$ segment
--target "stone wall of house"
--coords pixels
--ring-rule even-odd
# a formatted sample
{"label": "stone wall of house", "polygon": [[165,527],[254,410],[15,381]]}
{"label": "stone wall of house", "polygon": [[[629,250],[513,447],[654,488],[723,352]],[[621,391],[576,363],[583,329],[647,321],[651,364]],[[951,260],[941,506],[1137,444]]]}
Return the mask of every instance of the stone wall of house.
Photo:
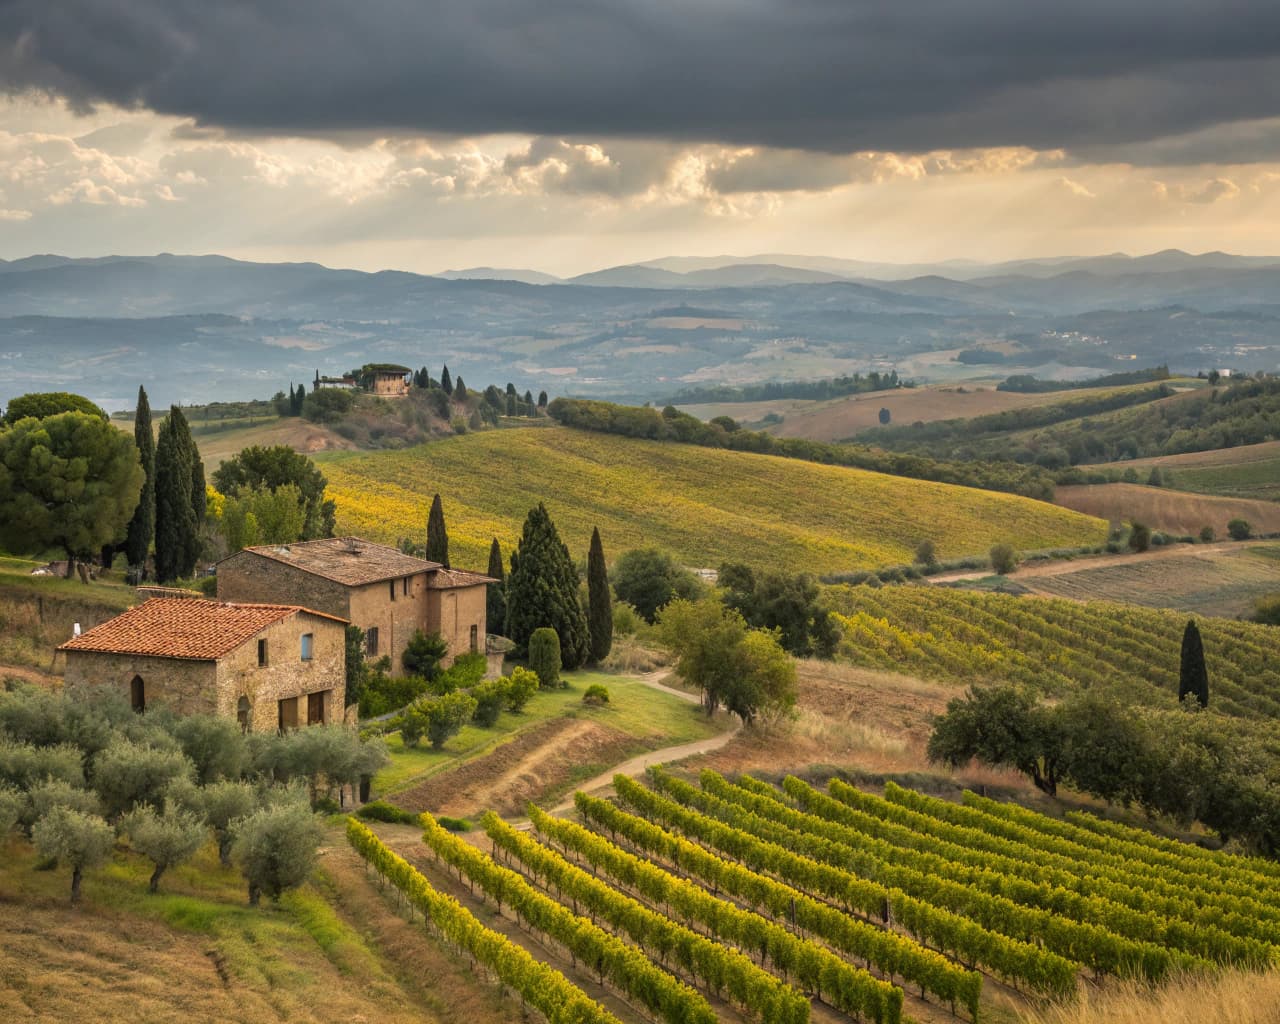
{"label": "stone wall of house", "polygon": [[[427,632],[438,631],[447,642],[449,654],[446,661],[450,662],[459,655],[475,650],[484,654],[486,637],[487,585],[480,585],[431,591],[427,609]],[[475,643],[473,648],[473,628]]]}
{"label": "stone wall of house", "polygon": [[106,686],[120,693],[127,699],[132,698],[132,682],[135,677],[141,677],[146,707],[164,705],[179,714],[211,713],[218,710],[216,668],[215,662],[86,651],[67,650],[64,680],[67,685],[81,684]]}
{"label": "stone wall of house", "polygon": [[[280,720],[280,700],[296,700],[297,725],[308,724],[308,695],[319,694],[324,723],[342,723],[345,701],[345,628],[342,623],[303,612],[291,616],[267,628],[220,660],[217,666],[217,712],[237,719],[242,696],[248,702],[248,728],[257,733],[277,730]],[[312,635],[310,660],[302,660],[302,637],[305,633]],[[259,640],[266,640],[266,666],[259,666]]]}
{"label": "stone wall of house", "polygon": [[377,658],[387,655],[392,659],[392,674],[401,674],[402,670],[401,655],[416,629],[427,629],[428,609],[432,592],[427,589],[427,576],[425,572],[370,584],[350,590],[348,619],[366,633],[366,639],[372,629],[377,629],[377,650],[366,649],[370,657]]}
{"label": "stone wall of house", "polygon": [[301,570],[287,564],[245,549],[219,562],[217,568],[217,596],[219,600],[233,602],[299,605],[349,620],[347,588],[340,584]]}

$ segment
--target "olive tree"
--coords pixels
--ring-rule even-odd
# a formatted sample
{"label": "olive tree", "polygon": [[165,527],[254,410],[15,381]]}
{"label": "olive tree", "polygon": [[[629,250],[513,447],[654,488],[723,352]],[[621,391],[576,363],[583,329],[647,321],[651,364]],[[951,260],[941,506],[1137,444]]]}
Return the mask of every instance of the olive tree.
{"label": "olive tree", "polygon": [[71,891],[71,904],[79,903],[83,871],[104,861],[114,844],[114,833],[108,824],[100,817],[62,806],[55,806],[35,824],[32,835],[36,848],[40,854],[72,868]]}
{"label": "olive tree", "polygon": [[251,906],[257,906],[263,893],[276,902],[285,891],[303,884],[313,869],[322,832],[320,825],[305,802],[290,802],[283,804],[263,807],[238,821],[234,827],[233,856],[248,884],[248,901]]}
{"label": "olive tree", "polygon": [[162,814],[149,806],[141,806],[122,819],[121,831],[129,837],[131,847],[153,863],[154,869],[149,881],[148,892],[157,893],[160,878],[167,869],[191,858],[205,842],[207,835],[206,823],[198,816],[190,812],[174,808],[166,808]]}

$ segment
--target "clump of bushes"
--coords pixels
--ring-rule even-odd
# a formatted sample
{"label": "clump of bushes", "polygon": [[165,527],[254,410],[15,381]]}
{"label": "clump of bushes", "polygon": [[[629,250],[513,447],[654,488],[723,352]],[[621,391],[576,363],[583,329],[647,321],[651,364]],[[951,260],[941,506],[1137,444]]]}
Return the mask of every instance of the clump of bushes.
{"label": "clump of bushes", "polygon": [[405,824],[411,825],[417,823],[417,815],[402,809],[384,800],[375,800],[360,807],[356,812],[357,816],[365,819],[388,823]]}
{"label": "clump of bushes", "polygon": [[1017,553],[1013,547],[1006,543],[999,543],[991,547],[989,554],[991,567],[998,575],[1006,575],[1010,573],[1016,568],[1019,559]]}
{"label": "clump of bushes", "polygon": [[555,630],[549,627],[543,627],[534,631],[529,639],[528,652],[529,667],[536,673],[542,688],[553,688],[563,685],[559,674],[562,665],[559,636]]}
{"label": "clump of bushes", "polygon": [[591,684],[586,689],[582,697],[582,703],[593,706],[602,706],[609,703],[609,693],[607,688],[601,684]]}

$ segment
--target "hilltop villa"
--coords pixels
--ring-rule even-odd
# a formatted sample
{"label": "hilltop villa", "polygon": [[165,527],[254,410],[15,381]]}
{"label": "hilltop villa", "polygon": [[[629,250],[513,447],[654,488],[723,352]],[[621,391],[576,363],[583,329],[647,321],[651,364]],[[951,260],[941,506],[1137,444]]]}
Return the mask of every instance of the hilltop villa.
{"label": "hilltop villa", "polygon": [[448,645],[447,663],[465,652],[486,652],[486,603],[488,576],[448,569],[437,563],[408,555],[395,548],[352,537],[249,547],[225,558],[217,565],[217,594],[224,601],[267,601],[299,603],[352,623],[365,631],[366,655],[371,658],[390,655],[394,673],[401,671],[401,655],[416,629],[440,633]]}
{"label": "hilltop villa", "polygon": [[151,598],[59,646],[66,657],[65,681],[110,686],[128,695],[134,710],[141,712],[155,702],[179,714],[213,713],[237,719],[245,731],[264,731],[343,721],[345,698],[345,619],[292,604],[229,603],[191,598]]}
{"label": "hilltop villa", "polygon": [[338,378],[320,375],[317,369],[312,390],[331,388],[346,390],[362,389],[376,396],[386,398],[396,398],[408,396],[410,390],[407,378],[412,369],[394,364],[373,364],[365,367],[360,377],[349,375]]}

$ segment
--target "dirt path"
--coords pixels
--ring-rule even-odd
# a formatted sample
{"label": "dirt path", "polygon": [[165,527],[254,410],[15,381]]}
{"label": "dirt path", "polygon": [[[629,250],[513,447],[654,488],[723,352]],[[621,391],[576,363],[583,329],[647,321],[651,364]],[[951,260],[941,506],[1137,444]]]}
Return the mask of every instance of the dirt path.
{"label": "dirt path", "polygon": [[0,664],[0,680],[15,678],[20,679],[46,687],[59,687],[63,684],[61,677],[52,674],[28,667],[5,664]]}
{"label": "dirt path", "polygon": [[[1014,580],[1074,573],[1088,568],[1116,566],[1169,558],[1188,557],[1212,558],[1217,553],[1241,548],[1240,542],[1225,541],[1212,544],[1195,545],[1177,544],[1154,548],[1142,553],[1132,552],[1047,561],[1022,566],[1005,577]],[[934,575],[926,578],[930,583],[945,583],[986,578],[994,574],[992,570],[984,569]]]}
{"label": "dirt path", "polygon": [[[636,777],[644,773],[650,766],[679,761],[689,757],[710,753],[718,750],[728,744],[742,729],[741,720],[731,719],[730,727],[724,732],[709,738],[659,749],[636,756],[609,770],[577,786],[575,789],[590,793],[612,786],[613,775],[618,774]],[[659,680],[669,675],[669,671],[664,669],[633,678],[645,685],[693,704],[701,703],[698,695],[664,685]],[[549,811],[553,814],[561,813],[574,807],[571,796]]]}

